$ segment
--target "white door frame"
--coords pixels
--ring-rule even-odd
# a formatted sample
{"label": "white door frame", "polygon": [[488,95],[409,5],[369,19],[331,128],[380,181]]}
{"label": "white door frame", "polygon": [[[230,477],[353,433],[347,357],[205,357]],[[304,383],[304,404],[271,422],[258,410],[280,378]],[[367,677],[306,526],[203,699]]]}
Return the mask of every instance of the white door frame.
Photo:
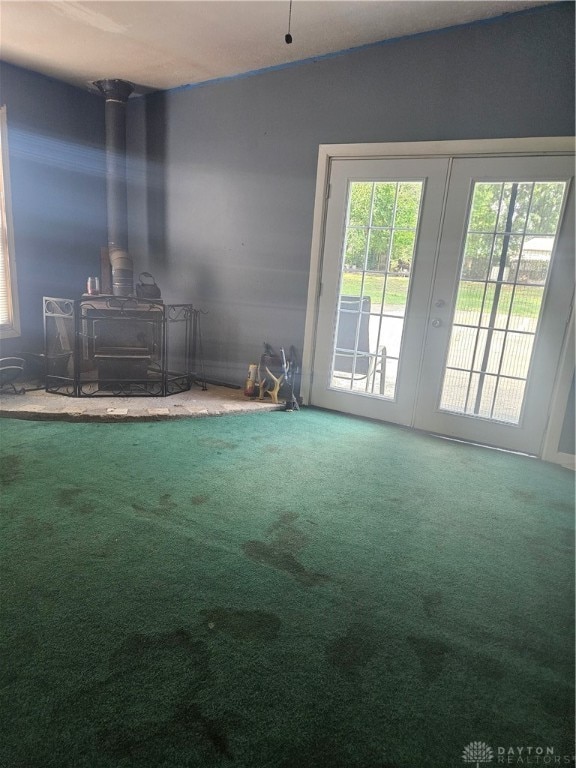
{"label": "white door frame", "polygon": [[550,409],[548,424],[544,440],[542,458],[547,461],[561,465],[576,472],[576,455],[559,451],[559,444],[567,408],[576,364],[575,331],[574,302],[572,308],[565,336],[562,357],[558,369],[553,397]]}
{"label": "white door frame", "polygon": [[322,266],[325,232],[325,225],[329,194],[329,183],[332,159],[371,159],[429,157],[475,157],[504,155],[509,156],[550,155],[575,152],[575,137],[533,137],[531,138],[385,143],[320,145],[318,159],[309,280],[302,364],[302,377],[301,392],[304,404],[310,403],[319,301],[321,288]]}
{"label": "white door frame", "polygon": [[[407,308],[427,306],[429,300],[430,286],[434,279],[435,263],[433,256],[437,250],[451,160],[445,157],[399,158],[336,160],[331,164],[330,199],[325,225],[322,293],[319,300],[316,329],[317,338],[330,339],[342,320],[339,296],[341,291],[343,223],[346,219],[349,202],[349,184],[378,182],[390,179],[392,183],[419,183],[421,187],[412,255],[413,268],[407,281],[408,294],[403,318],[390,322],[389,312],[373,300],[368,327],[374,319],[379,326],[378,312],[382,311],[381,348],[387,350],[386,358],[379,357],[375,370],[398,364],[393,397],[379,398],[377,406],[379,420],[407,425],[413,422],[419,376],[421,345],[428,326],[426,317],[421,312],[412,312]],[[374,379],[368,387],[371,374],[367,371],[364,392],[345,388],[353,383],[352,377],[344,385],[334,382],[334,344],[318,344],[314,358],[314,374],[309,401],[327,408],[370,418],[374,416]],[[399,328],[399,337],[396,341],[390,327],[385,332],[386,322]],[[372,344],[376,343],[377,328],[372,328]]]}

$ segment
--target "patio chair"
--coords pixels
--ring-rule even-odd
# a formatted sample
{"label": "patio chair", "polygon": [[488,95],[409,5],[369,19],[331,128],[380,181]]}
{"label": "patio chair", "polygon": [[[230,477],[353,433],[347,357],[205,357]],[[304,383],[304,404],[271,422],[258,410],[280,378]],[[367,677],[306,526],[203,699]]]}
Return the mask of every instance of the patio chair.
{"label": "patio chair", "polygon": [[379,394],[384,394],[386,359],[386,346],[381,346],[378,350],[371,351],[369,333],[371,302],[370,296],[348,296],[342,295],[340,300],[334,368],[333,375],[338,378],[347,378],[353,381],[366,379],[365,392],[374,392],[376,374],[380,373],[379,388]]}
{"label": "patio chair", "polygon": [[23,394],[26,390],[23,388],[17,389],[14,382],[23,375],[25,361],[19,357],[6,357],[0,359],[0,394]]}

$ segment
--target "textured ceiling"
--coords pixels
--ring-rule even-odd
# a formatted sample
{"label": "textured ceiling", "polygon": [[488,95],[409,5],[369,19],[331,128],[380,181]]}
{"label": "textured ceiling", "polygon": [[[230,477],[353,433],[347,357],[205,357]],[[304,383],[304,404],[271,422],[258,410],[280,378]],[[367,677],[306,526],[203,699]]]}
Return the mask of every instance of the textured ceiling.
{"label": "textured ceiling", "polygon": [[289,0],[131,0],[99,0],[95,2],[76,2],[72,0],[0,0],[0,51],[2,59],[83,86],[100,78],[122,78],[136,83],[142,90],[171,88],[288,63],[379,41],[488,18],[547,4],[542,2],[460,0],[383,2],[379,0],[293,0],[291,29],[294,43],[287,45],[284,40],[288,24]]}

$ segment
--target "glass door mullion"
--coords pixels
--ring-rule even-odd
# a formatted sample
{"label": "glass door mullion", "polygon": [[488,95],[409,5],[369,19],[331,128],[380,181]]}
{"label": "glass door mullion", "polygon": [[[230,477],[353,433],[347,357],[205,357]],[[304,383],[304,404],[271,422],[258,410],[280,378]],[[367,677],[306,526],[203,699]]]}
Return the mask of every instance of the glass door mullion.
{"label": "glass door mullion", "polygon": [[[512,315],[512,310],[516,293],[517,280],[520,267],[521,259],[518,259],[514,275],[514,280],[511,284],[511,294],[509,303],[504,331],[504,337],[500,354],[498,368],[490,410],[490,418],[494,418],[494,410],[499,387],[500,383],[502,367],[504,362],[505,353],[509,338],[508,336],[510,329],[510,322]],[[523,247],[526,234],[526,221],[522,234],[522,245]],[[530,196],[529,209],[532,199],[534,186],[532,184]],[[523,335],[533,335],[528,332],[522,332]]]}
{"label": "glass door mullion", "polygon": [[[487,337],[480,372],[474,408],[474,413],[478,414],[480,411],[485,380],[491,349],[497,313],[500,299],[501,289],[501,282],[505,272],[512,226],[512,220],[515,207],[518,188],[518,184],[512,184],[502,249],[500,254],[498,271],[488,326]],[[503,351],[505,346],[503,342]]]}
{"label": "glass door mullion", "polygon": [[[499,361],[495,384],[491,402],[489,418],[494,418],[494,411],[501,378],[501,373],[509,340],[510,323],[518,282],[518,276],[522,259],[518,258],[514,272],[513,280],[506,283],[511,286],[511,294],[507,312],[503,342],[499,357]],[[527,216],[521,234],[521,245],[523,251],[528,221]],[[528,202],[528,211],[531,207],[534,193],[534,184],[531,184]],[[521,332],[523,335],[532,336],[533,334],[529,332]],[[513,208],[512,203],[510,203],[509,213]],[[507,224],[506,229],[508,233],[511,229]],[[523,380],[519,378],[516,380]]]}

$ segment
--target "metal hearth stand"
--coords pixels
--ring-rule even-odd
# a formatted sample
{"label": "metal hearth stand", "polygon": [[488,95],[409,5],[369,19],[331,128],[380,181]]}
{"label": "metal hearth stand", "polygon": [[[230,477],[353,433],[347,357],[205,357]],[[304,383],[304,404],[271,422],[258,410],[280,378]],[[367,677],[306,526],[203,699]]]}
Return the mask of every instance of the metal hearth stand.
{"label": "metal hearth stand", "polygon": [[192,304],[168,304],[158,301],[129,297],[99,295],[74,299],[47,297],[43,299],[44,323],[45,388],[47,392],[73,397],[130,396],[162,397],[186,391],[196,384],[206,389],[203,366],[200,321],[201,311],[194,308]]}

